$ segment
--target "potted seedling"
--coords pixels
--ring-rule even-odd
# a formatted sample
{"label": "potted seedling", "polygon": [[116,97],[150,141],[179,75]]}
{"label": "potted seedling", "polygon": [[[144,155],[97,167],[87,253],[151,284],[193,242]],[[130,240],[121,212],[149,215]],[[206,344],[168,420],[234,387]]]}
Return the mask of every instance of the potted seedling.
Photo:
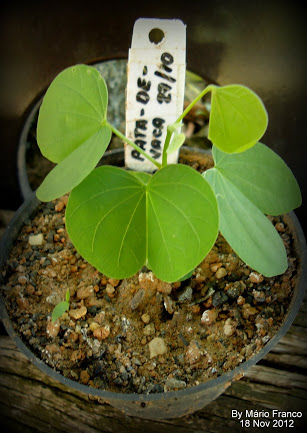
{"label": "potted seedling", "polygon": [[[291,171],[277,154],[259,141],[267,128],[268,116],[261,99],[247,87],[239,85],[218,86],[210,84],[197,96],[172,125],[168,125],[161,163],[156,160],[124,135],[107,120],[108,91],[103,78],[95,68],[78,64],[61,72],[50,85],[40,109],[37,131],[38,144],[43,155],[56,164],[35,193],[51,212],[43,211],[24,233],[31,268],[37,257],[43,267],[30,277],[30,294],[17,303],[23,312],[28,301],[32,307],[39,296],[38,280],[44,280],[45,287],[54,279],[57,285],[48,298],[54,297],[45,310],[40,310],[49,337],[35,342],[35,352],[41,350],[45,361],[64,375],[65,382],[57,372],[55,376],[66,383],[78,381],[81,390],[97,396],[130,414],[152,418],[174,417],[196,410],[216,398],[231,382],[262,357],[285,333],[298,310],[305,288],[305,281],[300,281],[304,258],[298,258],[293,251],[286,219],[278,217],[301,205],[301,197],[298,185]],[[201,173],[184,164],[168,164],[168,156],[182,146],[185,138],[180,129],[183,119],[207,92],[212,93],[208,137],[212,143],[213,168]],[[113,133],[155,165],[155,173],[136,172],[110,165],[95,167],[109,145]],[[13,286],[14,298],[28,286],[19,274],[24,262],[15,265],[12,281],[7,280],[5,294],[9,311],[16,305],[8,294]],[[54,346],[56,339],[71,356],[61,372],[58,362],[61,354]],[[65,228],[58,217],[65,207]],[[222,345],[226,347],[227,355],[219,360]],[[275,316],[290,306],[289,311],[279,319]],[[74,284],[68,282],[69,274],[75,274]],[[77,364],[78,372],[72,371],[72,364]],[[170,358],[171,366],[166,366],[166,357]],[[59,261],[64,265],[58,273]],[[56,240],[56,247],[47,245]],[[91,277],[84,272],[91,268]],[[42,228],[43,221],[47,222],[47,228]],[[82,353],[81,344],[88,349]]]}
{"label": "potted seedling", "polygon": [[[42,153],[45,157],[58,164],[37,190],[37,197],[42,201],[51,201],[71,191],[66,213],[67,231],[78,252],[98,269],[109,277],[119,279],[130,277],[145,265],[160,279],[167,282],[174,282],[195,269],[212,248],[219,230],[242,260],[255,270],[267,277],[284,273],[287,267],[286,251],[280,236],[264,214],[281,215],[299,206],[301,201],[300,191],[295,178],[282,160],[270,149],[258,142],[266,130],[268,120],[266,111],[260,99],[247,87],[236,85],[220,87],[211,84],[194,100],[173,125],[169,125],[161,164],[128,139],[106,120],[108,97],[104,80],[95,69],[83,64],[64,70],[54,81],[45,96],[38,123],[37,138]],[[176,133],[184,117],[208,91],[212,94],[209,137],[213,144],[214,168],[202,175],[183,165],[167,165],[167,157],[184,143],[184,133]],[[158,170],[153,174],[137,173],[114,167],[95,167],[108,146],[113,132],[155,165]]]}

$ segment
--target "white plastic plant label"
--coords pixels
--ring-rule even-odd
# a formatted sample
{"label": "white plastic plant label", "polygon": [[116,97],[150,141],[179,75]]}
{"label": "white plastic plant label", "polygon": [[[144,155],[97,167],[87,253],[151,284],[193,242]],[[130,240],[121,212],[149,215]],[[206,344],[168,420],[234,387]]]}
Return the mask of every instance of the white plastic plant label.
{"label": "white plastic plant label", "polygon": [[[132,39],[131,49],[129,50],[126,115],[126,136],[158,162],[162,162],[162,152],[167,130],[167,125],[174,123],[183,111],[186,61],[186,27],[181,20],[147,19],[140,18],[135,22]],[[129,145],[125,144],[125,163],[128,168],[138,171],[152,172],[156,169],[155,165]],[[168,163],[176,163],[178,159],[178,151],[168,156]]]}

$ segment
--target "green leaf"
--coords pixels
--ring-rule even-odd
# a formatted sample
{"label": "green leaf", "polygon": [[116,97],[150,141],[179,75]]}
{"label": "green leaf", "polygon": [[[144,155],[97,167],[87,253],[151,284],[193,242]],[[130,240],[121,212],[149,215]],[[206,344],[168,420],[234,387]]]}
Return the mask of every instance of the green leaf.
{"label": "green leaf", "polygon": [[260,98],[251,90],[245,86],[237,85],[229,85],[221,87],[211,85],[212,94],[211,99],[211,112],[210,116],[208,137],[214,145],[223,151],[228,153],[241,152],[251,147],[257,143],[264,133],[267,127],[268,122],[268,118],[266,110]]}
{"label": "green leaf", "polygon": [[218,211],[215,197],[210,186],[197,171],[188,166],[177,164],[168,166],[155,173],[147,187],[148,249],[148,265],[157,277],[164,281],[171,282],[178,280],[198,265],[212,248],[218,233]]}
{"label": "green leaf", "polygon": [[69,310],[69,302],[65,301],[63,301],[58,304],[57,304],[53,310],[52,315],[52,322],[55,322],[64,312]]}
{"label": "green leaf", "polygon": [[70,293],[69,288],[66,292],[65,298],[67,303],[68,301],[69,303],[70,297]]}
{"label": "green leaf", "polygon": [[66,225],[68,233],[75,247],[82,256],[95,267],[108,276],[120,279],[131,276],[142,267],[146,259],[146,212],[145,185],[134,175],[117,167],[103,166],[97,168],[80,184],[71,192],[66,211]]}
{"label": "green leaf", "polygon": [[111,138],[111,131],[109,127],[105,126],[99,130],[64,159],[48,174],[38,189],[36,194],[39,200],[47,202],[62,196],[70,191],[79,184],[82,180],[86,178],[95,167],[108,146]]}
{"label": "green leaf", "polygon": [[257,143],[254,147],[244,152],[237,154],[229,154],[225,153],[213,146],[212,150],[216,168],[222,173],[224,177],[240,190],[242,194],[258,207],[262,212],[271,215],[280,215],[288,212],[300,206],[302,200],[300,190],[296,180],[291,171],[282,159],[273,151],[262,143]]}
{"label": "green leaf", "polygon": [[106,123],[106,115],[108,99],[107,88],[105,82],[96,68],[84,65],[77,65],[64,70],[53,80],[46,93],[41,106],[39,114],[37,130],[37,138],[38,144],[43,155],[50,160],[57,163],[63,160],[72,152],[91,137],[95,135]]}
{"label": "green leaf", "polygon": [[168,282],[176,281],[197,266],[211,249],[216,239],[218,231],[218,215],[216,199],[210,186],[199,173],[187,166],[179,165],[172,165],[158,171],[152,176],[128,172],[116,167],[104,166],[97,168],[80,184],[71,192],[66,211],[66,223],[68,233],[78,252],[88,261],[103,273],[111,277],[120,279],[132,276],[146,263],[158,278]]}
{"label": "green leaf", "polygon": [[287,257],[284,245],[278,233],[267,217],[247,198],[238,189],[235,185],[228,180],[218,168],[213,168],[204,173],[205,177],[211,185],[217,197],[220,217],[220,231],[226,240],[241,259],[249,266],[265,276],[269,277],[283,273],[287,268]]}

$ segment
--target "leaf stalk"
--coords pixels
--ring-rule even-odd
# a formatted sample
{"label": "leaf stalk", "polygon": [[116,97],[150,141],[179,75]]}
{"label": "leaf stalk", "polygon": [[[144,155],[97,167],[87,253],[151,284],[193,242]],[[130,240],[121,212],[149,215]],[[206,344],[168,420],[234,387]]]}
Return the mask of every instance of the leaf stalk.
{"label": "leaf stalk", "polygon": [[108,126],[111,128],[112,132],[125,142],[131,146],[146,158],[151,162],[159,169],[163,166],[162,165],[149,155],[142,149],[131,140],[129,139],[123,134],[115,127],[108,122]]}

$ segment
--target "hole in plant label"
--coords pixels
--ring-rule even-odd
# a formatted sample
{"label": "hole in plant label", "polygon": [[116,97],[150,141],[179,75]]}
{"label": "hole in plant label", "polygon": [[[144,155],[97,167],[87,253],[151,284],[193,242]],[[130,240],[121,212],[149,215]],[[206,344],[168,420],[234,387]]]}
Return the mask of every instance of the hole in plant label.
{"label": "hole in plant label", "polygon": [[149,38],[150,42],[151,42],[157,45],[158,44],[164,39],[164,33],[161,29],[157,28],[153,28],[149,33]]}

